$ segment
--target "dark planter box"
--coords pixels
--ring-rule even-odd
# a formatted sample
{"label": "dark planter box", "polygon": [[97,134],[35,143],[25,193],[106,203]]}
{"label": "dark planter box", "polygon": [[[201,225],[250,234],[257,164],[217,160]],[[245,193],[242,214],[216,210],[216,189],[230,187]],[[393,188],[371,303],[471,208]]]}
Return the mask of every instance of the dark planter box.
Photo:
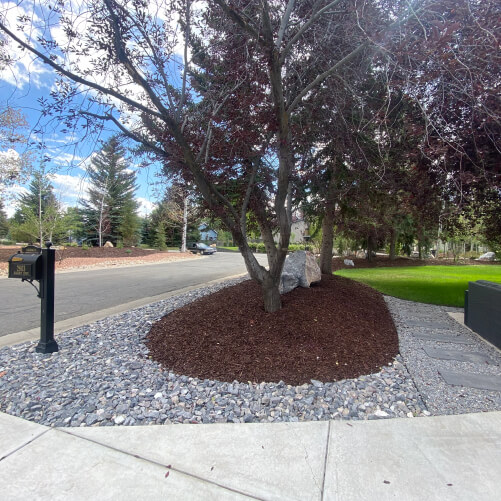
{"label": "dark planter box", "polygon": [[465,324],[471,329],[497,347],[501,349],[501,284],[481,280],[474,282],[469,282],[468,290],[465,293]]}

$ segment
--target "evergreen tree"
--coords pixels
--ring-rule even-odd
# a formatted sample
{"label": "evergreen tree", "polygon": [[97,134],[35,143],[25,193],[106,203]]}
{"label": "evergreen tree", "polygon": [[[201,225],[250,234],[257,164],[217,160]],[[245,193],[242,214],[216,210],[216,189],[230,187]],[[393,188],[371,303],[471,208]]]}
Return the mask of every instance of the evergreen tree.
{"label": "evergreen tree", "polygon": [[14,216],[11,226],[11,234],[15,240],[34,242],[38,241],[41,245],[48,240],[55,242],[65,237],[65,214],[55,196],[53,191],[53,187],[48,176],[45,174],[43,164],[41,170],[34,173],[27,192],[19,196],[19,207]]}
{"label": "evergreen tree", "polygon": [[53,187],[48,177],[45,173],[42,165],[40,170],[33,173],[33,176],[28,188],[28,192],[21,194],[18,199],[19,204],[19,208],[15,217],[16,222],[25,223],[27,216],[31,214],[38,218],[53,207],[60,208],[53,191]]}
{"label": "evergreen tree", "polygon": [[2,199],[0,197],[0,238],[4,238],[8,235],[9,226],[8,222],[7,215],[4,209],[4,204]]}
{"label": "evergreen tree", "polygon": [[88,174],[91,187],[88,191],[88,200],[81,201],[84,226],[89,240],[95,240],[100,247],[109,239],[114,245],[120,240],[127,241],[129,245],[137,242],[137,237],[132,238],[139,232],[140,223],[137,214],[138,204],[134,198],[134,194],[137,188],[136,184],[135,173],[129,171],[127,163],[124,157],[125,152],[117,137],[113,136],[103,146],[102,150],[92,159]]}

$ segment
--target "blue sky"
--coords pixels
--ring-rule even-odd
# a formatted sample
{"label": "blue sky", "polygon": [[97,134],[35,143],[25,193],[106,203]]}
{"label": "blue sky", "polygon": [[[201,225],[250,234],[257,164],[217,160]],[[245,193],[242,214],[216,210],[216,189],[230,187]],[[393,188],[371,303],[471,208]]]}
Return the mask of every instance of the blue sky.
{"label": "blue sky", "polygon": [[[0,106],[10,106],[23,112],[30,126],[30,139],[44,143],[47,155],[52,159],[47,163],[46,168],[51,174],[55,192],[65,206],[75,206],[81,197],[85,197],[86,189],[86,169],[92,153],[99,150],[100,144],[95,138],[87,139],[74,132],[63,132],[60,124],[48,123],[43,129],[43,133],[35,132],[44,121],[41,117],[41,106],[38,100],[42,98],[50,99],[49,94],[54,85],[55,75],[52,70],[26,53],[21,53],[14,43],[8,46],[16,63],[0,72]],[[131,159],[130,167],[136,172],[139,187],[136,196],[141,205],[139,213],[143,215],[151,212],[154,203],[160,199],[165,188],[164,181],[158,176],[159,166],[154,164],[147,168],[139,168],[139,159]],[[15,17],[19,12],[19,8],[29,8],[36,5],[27,0],[20,6],[8,0],[2,0],[5,11],[10,18],[10,26],[16,26]],[[7,212],[10,217],[15,209],[15,195],[23,191],[26,184],[11,187],[5,199]],[[33,167],[39,167],[41,155],[34,155]],[[105,140],[115,131],[107,131],[98,139]],[[176,71],[171,71],[174,78]]]}
{"label": "blue sky", "polygon": [[[47,154],[51,160],[47,163],[46,168],[52,174],[52,183],[58,196],[63,204],[67,206],[75,206],[79,198],[85,196],[86,188],[86,174],[85,170],[90,160],[90,155],[101,147],[98,138],[87,139],[78,137],[75,133],[63,134],[49,124],[42,134],[35,134],[35,130],[43,121],[38,101],[39,97],[47,97],[53,81],[53,75],[48,72],[34,74],[29,78],[15,81],[13,73],[7,74],[0,72],[0,104],[19,109],[25,116],[29,124],[29,136],[32,140],[44,142]],[[130,165],[137,175],[137,183],[139,187],[136,196],[141,205],[140,211],[141,215],[151,212],[153,205],[161,196],[162,186],[161,179],[156,175],[159,171],[159,166],[154,164],[147,168],[137,168],[138,160],[133,158]],[[13,213],[16,205],[13,197],[7,198],[6,211],[10,217]],[[8,191],[12,195],[22,192],[25,186],[17,184]],[[33,167],[38,167],[41,155],[36,151],[33,161]],[[112,131],[104,132],[100,139],[104,140],[111,135]]]}

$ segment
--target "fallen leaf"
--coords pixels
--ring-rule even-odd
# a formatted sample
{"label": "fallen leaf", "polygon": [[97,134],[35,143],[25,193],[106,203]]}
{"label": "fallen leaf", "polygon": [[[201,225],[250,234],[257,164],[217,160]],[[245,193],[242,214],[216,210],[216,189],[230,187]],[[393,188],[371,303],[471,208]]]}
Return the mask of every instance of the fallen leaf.
{"label": "fallen leaf", "polygon": [[165,475],[165,479],[166,478],[169,476],[170,472],[168,470]]}
{"label": "fallen leaf", "polygon": [[171,469],[172,466],[170,464],[166,466],[168,467],[166,468]]}
{"label": "fallen leaf", "polygon": [[453,484],[449,483],[448,482],[447,486],[453,486]]}
{"label": "fallen leaf", "polygon": [[1,372],[0,373],[0,377],[2,377],[6,375],[7,373],[7,371],[3,371]]}
{"label": "fallen leaf", "polygon": [[345,423],[349,426],[352,427],[352,424],[348,423]]}
{"label": "fallen leaf", "polygon": [[214,467],[213,465],[211,468],[211,471],[213,471]]}
{"label": "fallen leaf", "polygon": [[384,480],[383,482],[386,484],[390,484],[390,481]]}

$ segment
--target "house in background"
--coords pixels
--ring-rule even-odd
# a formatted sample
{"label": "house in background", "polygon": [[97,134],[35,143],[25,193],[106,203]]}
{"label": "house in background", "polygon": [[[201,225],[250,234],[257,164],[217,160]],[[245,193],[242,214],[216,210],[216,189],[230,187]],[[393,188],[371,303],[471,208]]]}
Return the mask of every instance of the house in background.
{"label": "house in background", "polygon": [[217,239],[218,233],[214,230],[210,228],[207,224],[203,223],[198,227],[198,229],[200,233],[200,240],[203,241],[217,241]]}
{"label": "house in background", "polygon": [[[305,220],[301,211],[297,211],[292,215],[291,236],[290,240],[290,244],[303,244],[309,240],[309,223]],[[278,232],[274,236],[275,242],[278,242],[279,238]]]}

